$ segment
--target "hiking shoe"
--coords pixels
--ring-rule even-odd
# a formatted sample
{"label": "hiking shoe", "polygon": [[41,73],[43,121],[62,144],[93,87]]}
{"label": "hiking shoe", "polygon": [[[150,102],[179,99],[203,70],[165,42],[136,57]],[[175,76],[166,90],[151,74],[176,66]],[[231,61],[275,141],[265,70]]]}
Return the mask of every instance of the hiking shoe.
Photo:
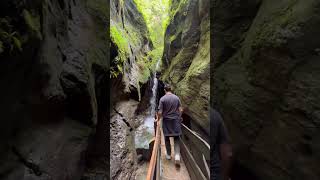
{"label": "hiking shoe", "polygon": [[171,160],[171,156],[167,154],[166,153],[166,158],[167,160]]}
{"label": "hiking shoe", "polygon": [[180,155],[175,155],[175,165],[179,167],[180,167]]}

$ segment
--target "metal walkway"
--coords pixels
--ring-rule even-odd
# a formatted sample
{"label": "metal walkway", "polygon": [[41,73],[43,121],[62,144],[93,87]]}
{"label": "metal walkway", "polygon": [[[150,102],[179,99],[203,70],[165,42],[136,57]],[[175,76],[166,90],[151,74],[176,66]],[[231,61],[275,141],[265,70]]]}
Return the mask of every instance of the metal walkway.
{"label": "metal walkway", "polygon": [[[191,180],[187,169],[182,158],[181,159],[180,166],[179,168],[175,166],[174,162],[174,158],[170,159],[172,160],[168,160],[165,158],[166,152],[166,150],[164,142],[164,136],[161,136],[161,176],[162,180]],[[172,155],[171,157],[174,157],[174,153],[173,149],[174,149],[173,143],[173,139],[170,139],[171,143]]]}
{"label": "metal walkway", "polygon": [[[184,125],[182,125],[182,135],[180,138],[181,159],[180,168],[175,167],[173,158],[170,160],[165,159],[165,155],[166,151],[165,149],[164,138],[158,122],[156,129],[155,138],[152,153],[151,159],[149,163],[146,180],[209,180],[210,175],[209,166],[210,147],[208,143],[203,140],[200,136]],[[171,139],[171,145],[173,150],[173,142]]]}

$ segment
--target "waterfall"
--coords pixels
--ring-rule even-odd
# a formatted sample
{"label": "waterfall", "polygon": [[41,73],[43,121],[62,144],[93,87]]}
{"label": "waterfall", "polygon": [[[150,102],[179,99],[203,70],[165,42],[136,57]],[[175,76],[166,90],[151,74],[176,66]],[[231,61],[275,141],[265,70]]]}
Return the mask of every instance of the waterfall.
{"label": "waterfall", "polygon": [[150,100],[150,116],[153,117],[155,116],[155,112],[156,104],[157,93],[158,79],[156,77],[156,73],[159,66],[160,60],[158,60],[156,66],[155,71],[153,75],[153,83],[152,92],[152,96]]}
{"label": "waterfall", "polygon": [[152,96],[149,102],[150,102],[149,115],[145,120],[144,122],[144,126],[149,127],[150,131],[153,132],[154,120],[156,109],[157,88],[158,84],[158,79],[156,77],[156,73],[160,63],[160,58],[157,62],[153,76],[154,80],[153,78]]}
{"label": "waterfall", "polygon": [[156,109],[156,104],[157,92],[158,80],[156,77],[156,73],[159,66],[160,60],[158,60],[156,65],[154,74],[153,75],[153,80],[152,95],[149,102],[150,102],[150,106],[148,114],[143,123],[136,131],[135,134],[135,147],[138,149],[148,149],[150,140],[153,138],[154,134],[154,124],[155,118],[154,120]]}

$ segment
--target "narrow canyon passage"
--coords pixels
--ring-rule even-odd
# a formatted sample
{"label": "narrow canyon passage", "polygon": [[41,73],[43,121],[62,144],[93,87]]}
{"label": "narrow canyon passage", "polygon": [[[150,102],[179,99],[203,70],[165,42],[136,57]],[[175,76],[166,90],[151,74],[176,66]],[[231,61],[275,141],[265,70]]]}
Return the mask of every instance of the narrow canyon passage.
{"label": "narrow canyon passage", "polygon": [[[220,113],[229,135],[233,150],[231,180],[320,180],[319,164],[320,160],[320,60],[320,0],[0,0],[0,113],[1,117],[0,136],[0,180],[132,180],[145,179],[149,176],[161,176],[165,179],[182,179],[201,180],[209,179],[209,151],[218,147],[210,147],[208,142],[215,139],[210,131],[209,109],[213,108]],[[154,123],[155,117],[164,84],[170,84],[174,93],[179,97],[184,110],[182,114],[182,134],[180,138],[181,161],[180,168],[176,168],[173,151],[170,161],[166,159],[162,129]]]}
{"label": "narrow canyon passage", "polygon": [[[130,0],[122,1],[115,0],[110,3],[110,20],[111,52],[111,68],[112,94],[116,94],[112,100],[113,109],[110,128],[111,146],[110,162],[112,179],[145,179],[152,158],[153,144],[155,140],[155,113],[158,106],[159,100],[164,93],[164,84],[170,84],[173,88],[174,93],[180,98],[182,106],[185,110],[183,116],[188,127],[200,137],[208,141],[210,132],[208,115],[209,97],[209,72],[210,52],[209,6],[204,5],[210,1],[186,0],[182,1],[168,0]],[[159,153],[162,153],[158,163],[162,165],[159,170],[166,179],[178,179],[182,177],[190,177],[187,168],[191,168],[192,161],[188,161],[187,165],[182,164],[180,169],[173,169],[174,161],[164,160],[164,140],[159,140]],[[189,157],[188,151],[182,148],[182,161]],[[183,139],[186,147],[196,142]],[[194,161],[203,162],[202,156],[196,157]],[[196,153],[203,154],[195,149],[191,149]]]}

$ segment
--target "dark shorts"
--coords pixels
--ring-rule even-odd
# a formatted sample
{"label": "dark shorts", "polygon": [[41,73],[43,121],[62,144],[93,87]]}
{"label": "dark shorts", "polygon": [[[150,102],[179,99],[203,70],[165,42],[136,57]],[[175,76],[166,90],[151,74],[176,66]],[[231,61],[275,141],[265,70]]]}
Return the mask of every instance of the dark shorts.
{"label": "dark shorts", "polygon": [[181,123],[180,119],[176,118],[177,119],[167,119],[165,118],[164,117],[162,126],[163,130],[164,136],[180,136],[181,134]]}

